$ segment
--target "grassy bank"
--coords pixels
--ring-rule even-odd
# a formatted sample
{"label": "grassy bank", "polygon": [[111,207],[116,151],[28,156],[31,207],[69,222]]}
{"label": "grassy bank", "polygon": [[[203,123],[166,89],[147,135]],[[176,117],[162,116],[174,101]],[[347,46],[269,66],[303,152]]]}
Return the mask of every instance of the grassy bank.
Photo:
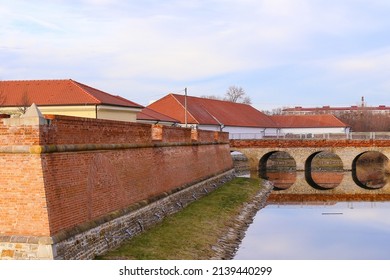
{"label": "grassy bank", "polygon": [[194,202],[180,212],[164,219],[163,221],[148,231],[133,238],[116,250],[110,252],[98,259],[146,259],[150,260],[155,259],[177,259],[181,260],[190,259],[209,259],[213,257],[215,253],[211,247],[216,244],[218,239],[225,233],[226,229],[232,222],[234,217],[240,213],[244,203],[254,197],[261,187],[259,179],[245,178],[236,178],[199,200]]}

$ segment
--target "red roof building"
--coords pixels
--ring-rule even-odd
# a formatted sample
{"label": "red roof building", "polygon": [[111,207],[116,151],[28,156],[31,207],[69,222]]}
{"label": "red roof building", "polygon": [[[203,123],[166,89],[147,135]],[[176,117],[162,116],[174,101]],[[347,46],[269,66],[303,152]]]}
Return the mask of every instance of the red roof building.
{"label": "red roof building", "polygon": [[303,107],[299,106],[292,108],[286,108],[282,110],[283,114],[292,115],[298,115],[319,114],[332,114],[338,116],[347,113],[354,113],[363,111],[370,112],[374,114],[390,114],[390,107],[385,105],[375,106],[367,106],[365,101],[364,96],[361,98],[361,102],[358,107],[357,105],[348,107],[333,107],[329,106],[315,107]]}
{"label": "red roof building", "polygon": [[294,116],[284,115],[275,115],[270,117],[277,123],[279,127],[284,128],[324,128],[337,127],[344,128],[349,126],[343,122],[333,115],[327,115],[304,115],[298,116],[292,115]]}
{"label": "red roof building", "polygon": [[275,115],[271,117],[280,128],[280,134],[284,135],[287,134],[316,134],[331,133],[342,134],[349,133],[350,127],[339,119],[333,115],[325,114],[319,115]]}
{"label": "red roof building", "polygon": [[43,114],[53,114],[95,118],[108,119],[126,121],[136,121],[136,115],[144,107],[138,104],[119,96],[113,95],[70,79],[66,80],[32,80],[10,81],[0,81],[0,111],[7,112],[17,111],[23,107],[27,107],[34,103],[36,104]]}
{"label": "red roof building", "polygon": [[170,126],[177,124],[179,121],[175,119],[155,111],[149,108],[146,107],[142,109],[142,111],[137,114],[137,122],[143,123],[154,124],[160,124]]}
{"label": "red roof building", "polygon": [[[237,103],[225,101],[174,94],[169,94],[146,107],[169,116],[178,120],[183,127],[187,120],[187,126],[200,129],[213,130],[220,130],[229,132],[231,139],[257,139],[265,137],[283,136],[289,134],[345,133],[349,133],[349,126],[332,115],[275,116],[269,116],[246,104]],[[185,113],[187,107],[187,117]]]}
{"label": "red roof building", "polygon": [[178,120],[182,126],[189,126],[200,129],[225,131],[230,132],[231,138],[235,134],[249,134],[258,135],[255,137],[261,137],[268,133],[275,133],[278,125],[268,116],[249,105],[245,104],[237,103],[226,101],[203,98],[173,94],[169,94],[164,97],[149,105],[148,108],[152,109],[158,112]]}
{"label": "red roof building", "polygon": [[374,114],[390,114],[390,106],[380,105],[378,106],[367,106],[363,107],[361,106],[339,107],[324,106],[322,107],[299,107],[299,106],[292,108],[286,108],[282,110],[283,114],[290,115],[298,115],[321,114],[329,114],[340,115],[346,113],[360,112],[364,110],[365,111],[371,112]]}

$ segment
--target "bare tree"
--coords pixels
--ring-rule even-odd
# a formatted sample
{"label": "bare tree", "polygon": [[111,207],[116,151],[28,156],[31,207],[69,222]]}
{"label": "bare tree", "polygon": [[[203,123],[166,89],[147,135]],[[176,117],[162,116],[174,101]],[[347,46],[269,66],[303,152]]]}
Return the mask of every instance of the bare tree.
{"label": "bare tree", "polygon": [[[3,89],[1,89],[0,92],[0,107],[2,107],[2,106],[5,102],[6,97],[5,96]],[[0,109],[0,113],[3,113],[3,109]]]}
{"label": "bare tree", "polygon": [[251,100],[249,96],[247,96],[243,88],[241,87],[234,86],[230,86],[227,91],[225,95],[225,100],[238,103],[251,104]]}
{"label": "bare tree", "polygon": [[283,115],[283,109],[288,107],[277,107],[279,108],[274,108],[270,110],[262,110],[262,112],[268,115]]}
{"label": "bare tree", "polygon": [[359,132],[375,132],[390,131],[390,114],[376,114],[367,110],[360,110],[356,112],[347,112],[336,116],[345,123],[351,126],[352,131]]}
{"label": "bare tree", "polygon": [[18,112],[22,114],[25,114],[28,108],[31,104],[30,105],[30,100],[29,100],[27,92],[24,92],[21,98],[21,105],[18,109]]}
{"label": "bare tree", "polygon": [[3,90],[1,90],[0,93],[0,105],[4,104],[5,100],[5,96],[3,92]]}
{"label": "bare tree", "polygon": [[209,99],[219,100],[223,100],[223,98],[219,96],[213,95],[203,95],[199,97]]}

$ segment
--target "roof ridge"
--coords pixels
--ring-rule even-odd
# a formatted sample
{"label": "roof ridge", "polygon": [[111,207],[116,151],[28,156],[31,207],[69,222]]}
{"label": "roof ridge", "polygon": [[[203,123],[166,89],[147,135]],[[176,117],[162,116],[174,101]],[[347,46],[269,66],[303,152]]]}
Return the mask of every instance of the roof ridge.
{"label": "roof ridge", "polygon": [[29,79],[31,80],[25,79],[27,80],[0,80],[0,82],[12,83],[16,83],[31,82],[52,82],[50,81],[59,82],[63,82],[71,80],[72,79]]}
{"label": "roof ridge", "polygon": [[[252,104],[248,104],[239,102],[235,102],[230,100],[220,99],[215,99],[211,98],[203,97],[188,95],[186,96],[188,97],[198,99],[205,100],[213,102],[223,102],[237,104],[249,106],[254,107],[250,105]],[[185,96],[183,95],[176,93],[171,93],[171,95],[172,95]]]}
{"label": "roof ridge", "polygon": [[[101,100],[97,99],[94,95],[90,93],[82,87],[82,86],[86,87],[103,92],[103,91],[97,89],[81,83],[71,79],[68,80],[79,88],[84,92],[94,99],[96,102],[101,104],[102,103]],[[104,93],[106,93],[105,91]]]}
{"label": "roof ridge", "polygon": [[114,95],[91,86],[78,82],[74,80],[70,79],[71,83],[72,82],[82,90],[90,96],[99,103],[102,104],[104,104],[104,102],[103,102],[96,97],[95,98],[94,94],[89,92],[82,87],[85,87],[93,90],[104,94],[121,101],[125,102],[129,102],[133,103],[133,104],[143,108],[144,106],[141,105],[118,95]]}
{"label": "roof ridge", "polygon": [[125,102],[129,102],[134,103],[134,104],[139,106],[143,108],[144,108],[146,107],[142,105],[129,100],[128,99],[118,95],[114,95],[107,93],[108,94],[113,97],[120,100]]}
{"label": "roof ridge", "polygon": [[0,87],[4,88],[13,93],[7,94],[7,104],[11,106],[17,105],[22,102],[16,99],[22,94],[23,88],[27,88],[30,100],[41,106],[46,105],[66,105],[74,104],[81,105],[89,104],[100,105],[109,105],[125,107],[143,108],[143,106],[125,98],[120,96],[114,95],[91,86],[71,79],[54,79],[52,80],[22,80],[4,81],[0,80]]}

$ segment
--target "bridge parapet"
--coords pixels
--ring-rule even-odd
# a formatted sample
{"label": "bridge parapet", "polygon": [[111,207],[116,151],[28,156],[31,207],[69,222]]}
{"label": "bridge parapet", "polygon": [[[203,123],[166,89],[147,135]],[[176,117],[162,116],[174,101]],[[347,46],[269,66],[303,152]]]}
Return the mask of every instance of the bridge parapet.
{"label": "bridge parapet", "polygon": [[308,147],[317,148],[323,148],[328,147],[332,148],[337,147],[390,147],[390,140],[380,139],[361,139],[357,140],[349,139],[279,139],[276,138],[272,139],[230,139],[230,146],[236,148],[288,148],[295,147],[310,148]]}
{"label": "bridge parapet", "polygon": [[353,132],[349,133],[306,133],[294,134],[290,133],[286,134],[282,134],[268,135],[264,136],[264,133],[230,133],[230,139],[239,140],[267,139],[303,139],[310,140],[327,139],[340,140],[344,139],[359,140],[369,139],[382,140],[390,140],[390,132]]}

